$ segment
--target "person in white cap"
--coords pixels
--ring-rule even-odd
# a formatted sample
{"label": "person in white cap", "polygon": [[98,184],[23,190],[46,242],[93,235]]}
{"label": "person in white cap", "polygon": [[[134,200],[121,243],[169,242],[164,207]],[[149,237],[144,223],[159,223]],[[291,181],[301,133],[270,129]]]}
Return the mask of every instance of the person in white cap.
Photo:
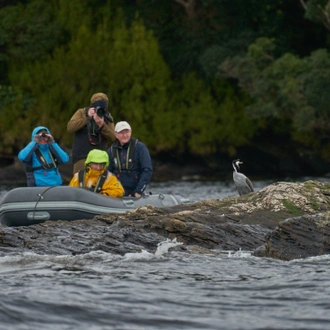
{"label": "person in white cap", "polygon": [[152,177],[153,170],[151,158],[148,150],[145,144],[132,137],[132,129],[128,122],[124,121],[120,121],[115,126],[115,133],[116,140],[108,150],[110,162],[108,170],[117,176],[125,190],[125,196],[141,197]]}

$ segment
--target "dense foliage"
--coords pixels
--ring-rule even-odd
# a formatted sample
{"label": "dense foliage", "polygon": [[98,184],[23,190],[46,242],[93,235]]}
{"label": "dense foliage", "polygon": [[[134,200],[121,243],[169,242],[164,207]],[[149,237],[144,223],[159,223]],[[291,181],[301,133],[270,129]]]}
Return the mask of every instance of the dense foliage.
{"label": "dense foliage", "polygon": [[38,125],[47,125],[63,146],[71,147],[72,137],[66,130],[67,122],[77,109],[89,105],[90,96],[96,92],[105,92],[110,98],[109,109],[116,121],[127,120],[133,126],[134,135],[147,144],[152,154],[173,151],[201,155],[222,152],[234,155],[239,146],[247,145],[258,137],[271,133],[279,138],[288,138],[298,145],[321,150],[325,157],[330,155],[330,142],[328,138],[330,131],[330,100],[326,89],[330,80],[330,60],[328,34],[330,30],[329,9],[325,0],[222,0],[142,0],[138,1],[116,0],[103,1],[99,0],[28,0],[24,1],[0,1],[0,153],[13,154],[30,140],[31,130]]}

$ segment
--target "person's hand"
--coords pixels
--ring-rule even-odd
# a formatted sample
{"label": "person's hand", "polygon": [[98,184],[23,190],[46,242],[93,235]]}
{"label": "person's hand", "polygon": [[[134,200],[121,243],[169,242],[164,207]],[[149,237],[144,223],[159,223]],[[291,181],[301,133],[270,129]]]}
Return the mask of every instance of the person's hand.
{"label": "person's hand", "polygon": [[129,197],[133,197],[140,198],[142,195],[136,192],[128,195]]}
{"label": "person's hand", "polygon": [[100,117],[96,114],[98,113],[94,113],[94,114],[93,118],[96,124],[100,127],[104,124],[104,117]]}
{"label": "person's hand", "polygon": [[47,143],[50,144],[54,143],[54,139],[52,135],[47,133],[38,133],[40,134],[36,134],[34,138],[34,141],[39,144],[43,144]]}
{"label": "person's hand", "polygon": [[46,134],[47,139],[47,143],[49,144],[53,144],[54,143],[54,139],[52,135],[50,134]]}
{"label": "person's hand", "polygon": [[41,138],[40,134],[36,134],[34,137],[34,141],[37,143],[41,142],[40,141],[40,136]]}
{"label": "person's hand", "polygon": [[94,116],[96,112],[95,113],[95,108],[91,107],[93,108],[89,108],[87,113],[88,117],[92,119]]}

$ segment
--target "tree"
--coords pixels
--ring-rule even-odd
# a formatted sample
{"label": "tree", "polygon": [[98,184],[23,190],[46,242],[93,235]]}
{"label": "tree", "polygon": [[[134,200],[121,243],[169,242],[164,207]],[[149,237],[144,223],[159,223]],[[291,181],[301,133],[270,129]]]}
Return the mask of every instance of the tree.
{"label": "tree", "polygon": [[197,155],[205,155],[217,152],[224,152],[234,156],[237,147],[247,144],[259,127],[259,124],[252,125],[253,120],[248,117],[244,111],[244,106],[250,103],[250,99],[246,94],[235,91],[235,89],[223,80],[214,81],[211,89],[203,80],[197,78],[193,73],[182,77],[182,80],[175,85],[176,93],[173,93],[173,103],[176,115],[175,120],[172,125],[171,136],[175,143],[175,149],[182,153],[191,153]]}
{"label": "tree", "polygon": [[[135,131],[141,139],[153,141],[152,134],[159,129],[153,126],[153,116],[167,108],[167,86],[170,82],[170,72],[159,53],[158,44],[151,32],[147,32],[139,18],[128,28],[120,12],[114,19],[114,27],[109,28],[106,17],[99,17],[98,27],[95,32],[83,24],[72,36],[71,40],[67,45],[57,48],[52,55],[42,62],[25,62],[24,66],[12,66],[10,77],[11,84],[14,88],[14,101],[2,109],[0,115],[3,138],[3,148],[9,149],[14,145],[21,146],[29,137],[30,132],[35,126],[40,124],[50,127],[56,138],[60,140],[62,144],[69,145],[73,137],[66,132],[66,125],[75,110],[80,107],[88,106],[90,96],[96,92],[105,92],[110,98],[110,109],[116,121],[126,119],[132,123]],[[21,133],[23,126],[25,133]],[[15,113],[14,117],[9,114]]]}
{"label": "tree", "polygon": [[241,87],[248,92],[255,102],[246,109],[250,114],[258,118],[276,118],[282,123],[289,123],[290,132],[293,138],[306,145],[319,148],[323,146],[325,154],[330,151],[330,145],[328,141],[328,136],[330,132],[330,110],[328,106],[330,102],[330,97],[327,91],[330,81],[330,54],[325,50],[320,49],[312,53],[310,57],[301,58],[291,54],[285,54],[277,59],[273,56],[274,44],[271,40],[263,38],[257,40],[255,44],[250,46],[246,56],[229,59],[221,66],[221,71],[225,76],[237,79]]}
{"label": "tree", "polygon": [[5,83],[7,78],[8,62],[18,62],[42,60],[46,59],[48,55],[55,47],[59,39],[61,31],[60,26],[55,19],[54,8],[51,1],[34,0],[29,2],[25,5],[19,3],[15,6],[8,6],[0,10],[0,58],[2,83]]}
{"label": "tree", "polygon": [[330,31],[330,1],[328,0],[311,0],[307,1],[303,0],[300,0],[300,2],[305,11],[305,17],[313,22],[322,23],[325,28],[329,31]]}

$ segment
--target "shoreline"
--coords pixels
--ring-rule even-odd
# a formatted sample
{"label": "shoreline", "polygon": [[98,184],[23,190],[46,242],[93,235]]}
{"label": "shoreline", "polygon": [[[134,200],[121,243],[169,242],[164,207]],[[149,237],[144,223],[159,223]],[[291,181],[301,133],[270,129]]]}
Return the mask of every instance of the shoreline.
{"label": "shoreline", "polygon": [[[239,159],[244,162],[240,171],[253,180],[262,180],[286,178],[307,177],[330,177],[330,165],[328,160],[324,160],[317,153],[311,154],[302,154],[297,151],[290,153],[273,153],[254,147],[247,147],[237,150],[236,155],[230,156],[219,153],[207,156],[186,155],[170,153],[166,153],[155,156],[151,156],[154,170],[153,175],[151,180],[155,182],[177,181],[218,180],[228,180],[232,179],[233,168],[231,163],[235,159]],[[22,162],[18,160],[17,156],[2,157],[0,163],[0,182],[7,184],[15,181],[25,183],[26,179],[24,166]],[[60,166],[60,170],[63,180],[63,184],[68,184],[72,178],[72,174],[73,165],[70,157],[69,162]],[[70,155],[72,150],[65,150]]]}

